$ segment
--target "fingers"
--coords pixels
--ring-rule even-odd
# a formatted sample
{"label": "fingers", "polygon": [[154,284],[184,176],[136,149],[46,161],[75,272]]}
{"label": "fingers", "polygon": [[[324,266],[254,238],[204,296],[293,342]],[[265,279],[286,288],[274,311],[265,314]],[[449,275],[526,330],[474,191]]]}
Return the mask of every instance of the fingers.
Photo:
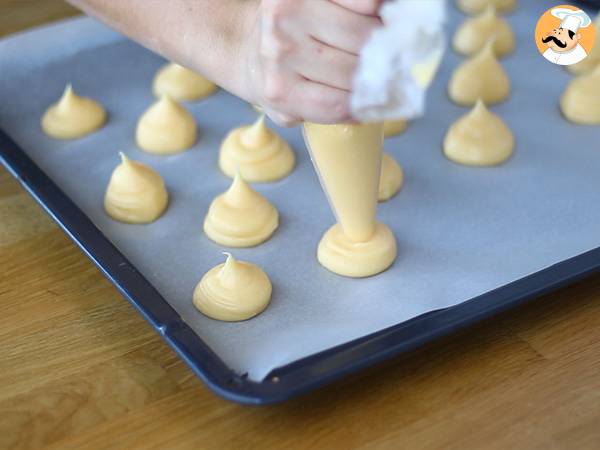
{"label": "fingers", "polygon": [[297,58],[290,67],[303,77],[311,81],[323,84],[340,89],[350,91],[352,87],[352,81],[355,70],[358,63],[358,57],[349,53],[333,48],[311,39],[311,40],[299,48],[299,53]]}
{"label": "fingers", "polygon": [[[306,11],[307,17],[310,17],[307,30],[313,38],[325,44],[352,54],[358,55],[374,29],[382,25],[380,18],[360,14],[340,6],[328,0],[325,0],[318,3],[311,3],[310,13]],[[356,0],[358,4],[363,0]],[[307,8],[310,5],[305,4]]]}
{"label": "fingers", "polygon": [[[380,19],[367,15],[375,11],[380,2],[368,0],[340,0],[336,2],[325,0],[300,1],[296,0],[262,0],[261,5],[261,19],[257,23],[256,49],[247,66],[253,100],[264,106],[268,115],[277,123],[284,126],[290,126],[305,120],[323,123],[337,123],[351,121],[350,106],[350,94],[353,76],[358,62],[358,54],[372,30],[380,24]],[[352,11],[352,7],[358,8],[362,13]]]}
{"label": "fingers", "polygon": [[349,92],[307,80],[299,80],[294,86],[290,94],[290,101],[301,116],[307,121],[322,123],[342,123],[350,121],[352,118],[350,111],[350,96]]}
{"label": "fingers", "polygon": [[350,93],[347,91],[311,81],[291,72],[283,72],[272,67],[265,70],[263,77],[264,92],[261,104],[265,105],[266,113],[277,123],[284,126],[290,126],[305,120],[326,123],[336,123],[351,120],[350,107]]}

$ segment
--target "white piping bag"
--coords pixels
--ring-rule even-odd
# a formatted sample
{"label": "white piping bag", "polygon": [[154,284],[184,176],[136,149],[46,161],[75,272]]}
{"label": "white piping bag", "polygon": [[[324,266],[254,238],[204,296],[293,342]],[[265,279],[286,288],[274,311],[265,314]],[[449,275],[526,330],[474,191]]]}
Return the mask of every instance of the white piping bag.
{"label": "white piping bag", "polygon": [[360,53],[359,65],[353,79],[353,91],[351,99],[351,108],[353,116],[360,121],[381,121],[387,119],[411,119],[424,115],[426,92],[436,74],[443,56],[446,44],[445,32],[446,10],[445,0],[392,0],[384,3],[379,12],[384,25],[374,31]]}

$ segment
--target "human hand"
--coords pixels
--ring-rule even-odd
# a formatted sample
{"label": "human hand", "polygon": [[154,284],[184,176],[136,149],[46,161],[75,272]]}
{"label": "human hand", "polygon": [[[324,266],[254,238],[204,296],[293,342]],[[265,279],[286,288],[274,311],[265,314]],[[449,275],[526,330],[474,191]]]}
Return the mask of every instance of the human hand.
{"label": "human hand", "polygon": [[357,66],[359,52],[373,30],[382,23],[376,15],[382,0],[262,0],[246,22],[246,40],[240,47],[242,69],[245,73],[243,87],[245,96],[253,103],[262,106],[270,117],[279,125],[290,126],[305,120],[324,123],[338,123],[351,121],[350,102],[353,75]]}

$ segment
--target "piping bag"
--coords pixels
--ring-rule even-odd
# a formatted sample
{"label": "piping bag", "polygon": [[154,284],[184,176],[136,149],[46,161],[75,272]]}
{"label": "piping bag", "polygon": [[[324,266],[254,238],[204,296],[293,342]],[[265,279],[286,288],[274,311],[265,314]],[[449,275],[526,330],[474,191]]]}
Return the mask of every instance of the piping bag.
{"label": "piping bag", "polygon": [[391,0],[383,3],[379,13],[384,25],[374,31],[361,51],[357,70],[354,76],[351,103],[352,114],[359,121],[364,123],[327,125],[304,123],[303,137],[325,193],[336,218],[347,236],[356,242],[362,242],[359,236],[368,236],[375,227],[378,186],[383,148],[383,132],[382,121],[388,119],[413,119],[424,115],[427,90],[435,77],[443,56],[446,44],[445,33],[446,7],[445,0]]}

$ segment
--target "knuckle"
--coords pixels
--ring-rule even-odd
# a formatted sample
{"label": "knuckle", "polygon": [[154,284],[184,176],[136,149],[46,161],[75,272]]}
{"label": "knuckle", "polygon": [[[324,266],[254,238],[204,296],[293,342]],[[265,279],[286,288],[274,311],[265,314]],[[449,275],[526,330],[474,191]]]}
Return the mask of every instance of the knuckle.
{"label": "knuckle", "polygon": [[343,122],[350,118],[349,103],[345,97],[341,96],[324,96],[314,99],[315,107],[325,112],[332,122],[339,121]]}
{"label": "knuckle", "polygon": [[366,14],[375,15],[378,11],[381,4],[381,0],[363,0],[364,2],[363,6]]}
{"label": "knuckle", "polygon": [[288,94],[287,84],[284,76],[277,71],[270,70],[265,73],[263,82],[264,88],[264,96],[267,101],[272,104],[278,104],[284,101]]}
{"label": "knuckle", "polygon": [[268,27],[271,27],[276,29],[280,27],[292,14],[295,2],[292,0],[264,0],[261,2],[262,14],[263,20]]}

